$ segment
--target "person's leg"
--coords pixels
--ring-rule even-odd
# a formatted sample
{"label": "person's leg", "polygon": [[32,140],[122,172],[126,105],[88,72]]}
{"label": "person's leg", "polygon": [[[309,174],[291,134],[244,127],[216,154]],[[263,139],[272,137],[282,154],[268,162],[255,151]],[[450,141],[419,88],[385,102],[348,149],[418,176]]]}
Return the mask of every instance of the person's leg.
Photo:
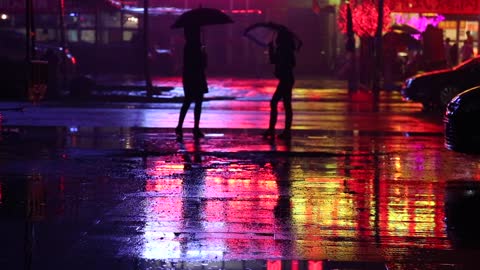
{"label": "person's leg", "polygon": [[201,115],[202,107],[203,97],[199,99],[198,98],[195,102],[194,115],[194,126],[193,133],[196,138],[200,138],[204,137],[204,134],[200,131],[199,124]]}
{"label": "person's leg", "polygon": [[178,134],[176,135],[181,135],[184,121],[185,118],[187,113],[190,106],[191,101],[189,99],[185,98],[182,104],[180,111],[178,123],[176,128],[175,131]]}
{"label": "person's leg", "polygon": [[283,98],[283,102],[285,113],[285,129],[286,131],[290,131],[291,129],[293,118],[293,116],[291,96],[286,96]]}
{"label": "person's leg", "polygon": [[293,119],[292,100],[292,94],[294,82],[294,80],[293,75],[292,77],[286,78],[282,83],[281,87],[280,87],[282,95],[283,104],[285,113],[285,124],[283,133],[281,135],[282,137],[289,138],[290,136],[292,123]]}
{"label": "person's leg", "polygon": [[270,113],[269,126],[267,130],[264,134],[265,137],[273,136],[275,132],[275,128],[277,120],[278,112],[278,102],[280,101],[281,97],[280,86],[280,82],[275,92],[274,93],[270,102]]}

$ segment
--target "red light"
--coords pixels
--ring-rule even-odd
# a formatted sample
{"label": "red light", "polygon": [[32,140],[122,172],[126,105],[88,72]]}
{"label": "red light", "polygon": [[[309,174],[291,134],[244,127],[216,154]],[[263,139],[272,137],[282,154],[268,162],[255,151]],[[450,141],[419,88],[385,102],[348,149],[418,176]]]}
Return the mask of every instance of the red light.
{"label": "red light", "polygon": [[71,59],[72,64],[76,65],[77,62],[75,57],[72,56]]}
{"label": "red light", "polygon": [[323,270],[323,261],[308,261],[308,269],[311,270]]}
{"label": "red light", "polygon": [[267,270],[282,270],[282,261],[280,260],[276,260],[272,261],[267,261]]}
{"label": "red light", "polygon": [[231,13],[234,14],[263,14],[263,12],[262,10],[254,9],[234,9],[236,10],[231,10]]}

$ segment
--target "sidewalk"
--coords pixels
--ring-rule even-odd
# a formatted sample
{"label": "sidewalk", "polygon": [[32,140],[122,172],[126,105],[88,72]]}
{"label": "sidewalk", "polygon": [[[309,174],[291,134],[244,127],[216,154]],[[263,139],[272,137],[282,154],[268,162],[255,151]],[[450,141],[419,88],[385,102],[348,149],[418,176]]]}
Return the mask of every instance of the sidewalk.
{"label": "sidewalk", "polygon": [[[183,91],[181,77],[177,76],[173,77],[155,77],[152,79],[153,91],[151,98],[147,96],[146,84],[143,76],[136,76],[107,75],[94,78],[96,85],[90,97],[85,97],[85,99],[99,101],[103,101],[122,102],[126,101],[137,102],[180,102],[183,98]],[[226,77],[208,77],[209,91],[205,96],[205,100],[269,100],[277,83],[276,78]],[[346,81],[335,80],[324,78],[303,78],[301,77],[296,79],[295,89],[321,90],[322,89],[346,89]]]}

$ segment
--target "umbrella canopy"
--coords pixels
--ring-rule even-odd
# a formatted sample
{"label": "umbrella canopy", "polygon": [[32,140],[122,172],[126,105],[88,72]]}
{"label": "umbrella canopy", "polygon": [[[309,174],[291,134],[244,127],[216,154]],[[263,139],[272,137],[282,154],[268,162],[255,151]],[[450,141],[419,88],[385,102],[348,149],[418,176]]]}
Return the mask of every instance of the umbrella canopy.
{"label": "umbrella canopy", "polygon": [[389,28],[393,31],[397,31],[411,35],[416,34],[420,34],[421,32],[417,29],[409,25],[405,24],[397,24],[393,25]]}
{"label": "umbrella canopy", "polygon": [[384,45],[385,48],[390,48],[397,49],[402,47],[406,47],[412,49],[421,47],[420,41],[419,41],[414,38],[409,34],[396,32],[392,31],[388,31],[383,37]]}
{"label": "umbrella canopy", "polygon": [[263,47],[268,47],[268,44],[271,42],[278,32],[283,31],[291,35],[291,36],[294,41],[296,50],[300,49],[302,45],[300,38],[284,25],[272,22],[259,22],[261,23],[256,23],[246,28],[244,32],[244,36],[245,36],[257,44]]}
{"label": "umbrella canopy", "polygon": [[192,9],[180,15],[171,27],[172,28],[198,27],[209,25],[226,24],[234,22],[227,14],[218,9],[201,7],[199,8]]}

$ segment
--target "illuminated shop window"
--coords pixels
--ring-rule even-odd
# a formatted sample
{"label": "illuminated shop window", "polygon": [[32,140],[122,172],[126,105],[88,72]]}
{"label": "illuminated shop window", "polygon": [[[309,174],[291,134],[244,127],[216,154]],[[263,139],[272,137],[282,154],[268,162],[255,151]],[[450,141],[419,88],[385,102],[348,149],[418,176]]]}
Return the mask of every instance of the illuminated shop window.
{"label": "illuminated shop window", "polygon": [[84,42],[91,43],[95,43],[95,31],[93,30],[82,30],[81,33],[81,41]]}
{"label": "illuminated shop window", "polygon": [[448,21],[444,21],[439,24],[439,28],[440,28],[444,30],[444,38],[449,38],[451,39],[449,40],[456,41],[457,23],[457,21],[453,20],[446,20]]}
{"label": "illuminated shop window", "polygon": [[77,42],[79,41],[78,32],[77,30],[67,30],[66,33],[67,41],[70,42]]}
{"label": "illuminated shop window", "polygon": [[124,24],[123,26],[126,28],[133,28],[137,29],[139,24],[139,20],[138,17],[130,15],[125,15]]}
{"label": "illuminated shop window", "polygon": [[134,33],[137,31],[123,31],[123,41],[131,41],[134,35]]}

